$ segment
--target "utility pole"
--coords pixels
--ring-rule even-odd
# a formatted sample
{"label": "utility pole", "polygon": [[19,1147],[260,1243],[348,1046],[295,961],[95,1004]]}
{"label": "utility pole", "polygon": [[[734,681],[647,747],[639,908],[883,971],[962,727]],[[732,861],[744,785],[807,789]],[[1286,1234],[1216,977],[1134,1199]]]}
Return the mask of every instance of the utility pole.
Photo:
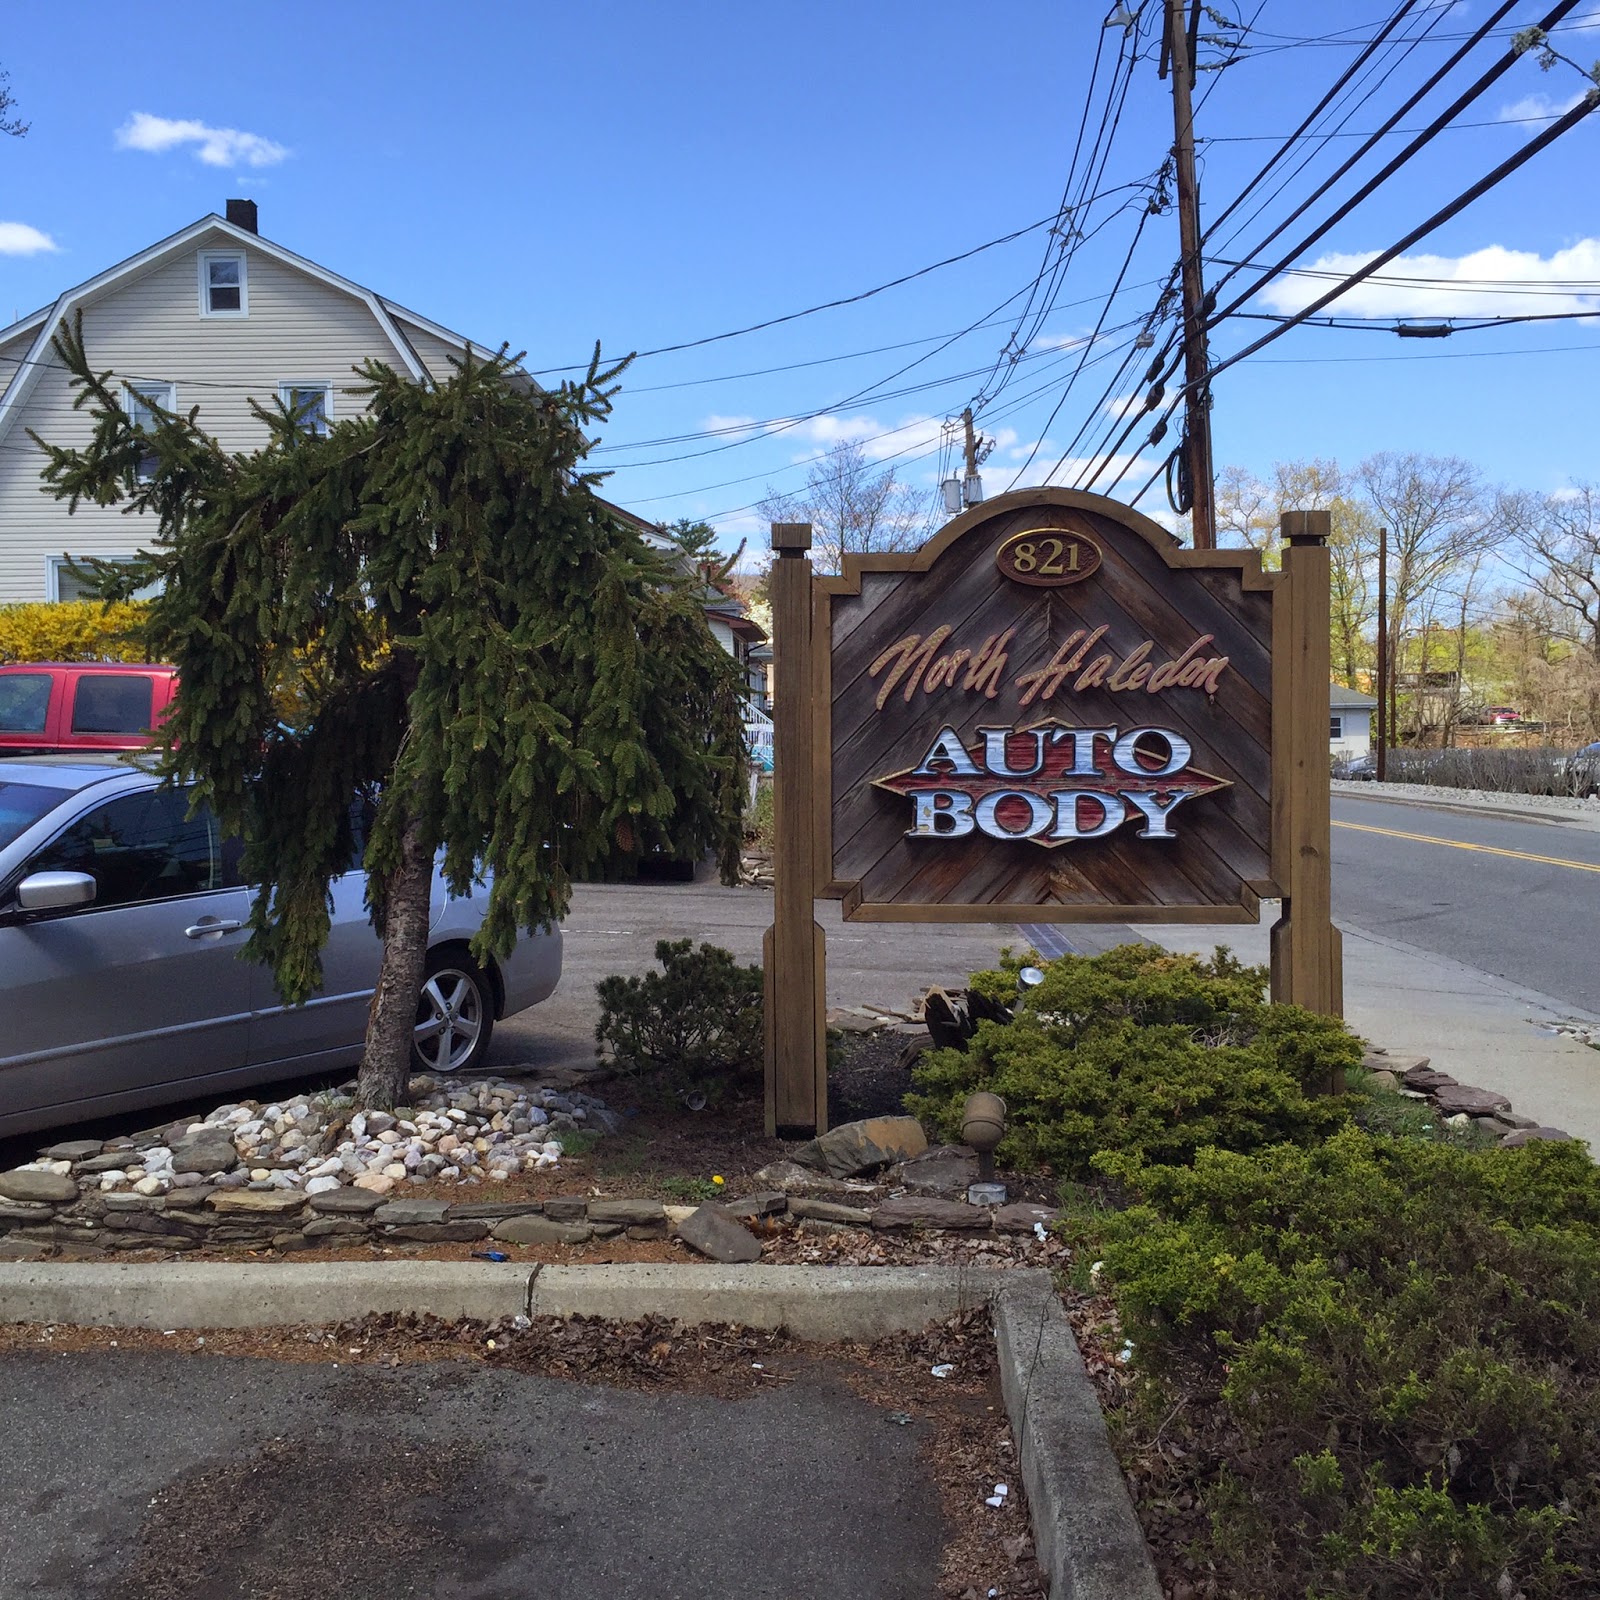
{"label": "utility pole", "polygon": [[1184,323],[1185,431],[1183,446],[1187,459],[1194,547],[1198,549],[1216,548],[1216,538],[1210,416],[1209,366],[1200,246],[1201,242],[1191,97],[1195,73],[1184,0],[1164,0],[1166,28],[1161,67],[1171,69],[1175,133],[1174,153],[1181,248],[1181,279]]}
{"label": "utility pole", "polygon": [[980,454],[979,441],[975,433],[972,408],[968,406],[963,410],[962,417],[964,432],[964,458],[965,468],[962,495],[963,504],[969,507],[981,503],[983,496],[982,483],[978,468],[982,460],[987,454],[986,450]]}
{"label": "utility pole", "polygon": [[1377,723],[1376,782],[1386,782],[1389,727],[1389,694],[1387,560],[1388,548],[1387,527],[1380,529],[1378,563],[1377,656]]}

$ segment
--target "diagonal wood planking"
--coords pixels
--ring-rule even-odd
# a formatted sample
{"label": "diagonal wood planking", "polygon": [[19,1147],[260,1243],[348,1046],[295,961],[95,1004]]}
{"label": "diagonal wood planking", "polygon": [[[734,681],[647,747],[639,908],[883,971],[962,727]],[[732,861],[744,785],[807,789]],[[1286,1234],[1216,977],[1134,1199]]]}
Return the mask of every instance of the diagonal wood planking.
{"label": "diagonal wood planking", "polygon": [[[1182,551],[1162,529],[1115,503],[1065,490],[1037,490],[1004,497],[957,518],[916,555],[849,557],[842,577],[817,579],[818,699],[825,721],[818,748],[820,879],[856,919],[1085,920],[1242,920],[1256,916],[1258,896],[1277,892],[1272,872],[1273,610],[1280,575],[1262,571],[1254,551]],[[1185,803],[1174,815],[1175,840],[1141,840],[1131,822],[1104,840],[1085,840],[1057,850],[979,835],[953,840],[908,839],[909,809],[905,799],[872,787],[872,779],[915,765],[947,723],[966,739],[980,726],[1023,726],[1052,715],[1077,726],[1163,726],[1191,741],[1196,765],[1226,780],[1230,787]],[[1094,651],[1122,662],[1143,640],[1152,640],[1151,665],[1178,658],[1203,634],[1214,638],[1201,654],[1230,658],[1213,695],[1190,688],[1118,692],[1067,685],[1051,699],[1022,706],[1017,674],[1044,667],[1070,634],[1107,629]],[[953,629],[946,647],[978,651],[987,638],[1013,630],[996,698],[947,688],[905,696],[903,684],[878,708],[884,675],[871,670],[881,653],[908,634],[925,636],[943,624]],[[1000,544],[1029,527],[1088,534],[1105,552],[1100,571],[1061,589],[1029,587],[1004,577],[994,562]]]}

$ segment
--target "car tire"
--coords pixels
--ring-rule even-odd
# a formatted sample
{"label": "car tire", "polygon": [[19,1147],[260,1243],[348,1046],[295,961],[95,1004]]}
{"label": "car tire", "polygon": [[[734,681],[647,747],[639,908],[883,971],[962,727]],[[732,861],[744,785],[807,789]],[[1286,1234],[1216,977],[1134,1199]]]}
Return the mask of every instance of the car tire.
{"label": "car tire", "polygon": [[494,1024],[493,990],[483,970],[471,956],[457,947],[429,952],[418,1002],[412,1053],[413,1070],[428,1073],[452,1073],[475,1069],[485,1062]]}

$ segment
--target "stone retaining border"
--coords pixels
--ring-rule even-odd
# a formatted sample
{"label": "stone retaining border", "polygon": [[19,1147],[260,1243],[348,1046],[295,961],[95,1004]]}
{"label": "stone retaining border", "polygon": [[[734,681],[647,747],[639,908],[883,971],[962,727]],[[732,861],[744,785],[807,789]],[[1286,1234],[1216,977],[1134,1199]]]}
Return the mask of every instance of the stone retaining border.
{"label": "stone retaining border", "polygon": [[622,1321],[663,1314],[687,1323],[730,1322],[753,1327],[785,1327],[802,1340],[847,1343],[915,1329],[982,1304],[992,1308],[1003,1395],[1028,1495],[1035,1540],[1052,1595],[1068,1600],[1161,1600],[1160,1585],[1077,1345],[1048,1271],[1023,1268],[878,1267],[862,1268],[635,1264],[529,1268],[512,1264],[410,1261],[373,1263],[0,1264],[0,1322],[182,1330],[330,1324],[398,1311],[488,1321],[521,1315],[596,1316]]}
{"label": "stone retaining border", "polygon": [[[340,1248],[362,1243],[578,1244],[621,1235],[636,1241],[665,1240],[691,1208],[667,1207],[657,1199],[572,1196],[504,1202],[426,1198],[391,1199],[350,1187],[307,1196],[296,1190],[259,1191],[188,1188],[161,1195],[79,1193],[71,1177],[20,1170],[0,1175],[0,1260],[40,1259],[62,1245],[73,1249],[186,1251],[216,1246],[297,1251],[324,1245]],[[848,1207],[772,1190],[715,1207],[736,1221],[789,1218],[809,1231],[854,1227],[886,1232],[918,1230],[1028,1234],[1057,1216],[1051,1208],[1020,1203],[992,1210],[960,1202],[917,1196],[895,1196],[864,1207]]]}

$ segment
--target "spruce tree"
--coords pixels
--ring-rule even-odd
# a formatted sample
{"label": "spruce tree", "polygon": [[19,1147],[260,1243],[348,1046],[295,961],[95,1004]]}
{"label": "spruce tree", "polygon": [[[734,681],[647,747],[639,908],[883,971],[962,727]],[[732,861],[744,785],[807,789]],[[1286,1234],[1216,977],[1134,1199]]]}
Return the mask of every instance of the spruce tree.
{"label": "spruce tree", "polygon": [[316,989],[330,921],[329,881],[348,867],[356,844],[352,800],[376,802],[362,865],[383,954],[358,1083],[361,1103],[384,1110],[403,1100],[424,961],[435,854],[453,893],[493,876],[474,954],[483,961],[566,913],[573,877],[593,873],[617,853],[719,854],[725,878],[737,873],[744,762],[740,673],[706,627],[697,582],[609,509],[583,465],[595,427],[608,417],[621,366],[602,371],[598,349],[585,377],[548,390],[532,386],[509,354],[462,361],[448,382],[421,385],[375,361],[360,368],[350,414],[319,435],[281,406],[252,406],[268,437],[253,454],[227,454],[187,415],[160,410],[142,432],[122,408],[117,380],[90,367],[79,322],[54,340],[94,434],[82,449],[47,444],[43,480],[56,497],[147,513],[156,535],[133,566],[98,569],[106,595],[158,582],[144,643],[180,670],[178,696],[162,731],[161,766],[244,839],[246,876],[257,887],[246,954],[271,964],[284,999],[298,1004]]}

